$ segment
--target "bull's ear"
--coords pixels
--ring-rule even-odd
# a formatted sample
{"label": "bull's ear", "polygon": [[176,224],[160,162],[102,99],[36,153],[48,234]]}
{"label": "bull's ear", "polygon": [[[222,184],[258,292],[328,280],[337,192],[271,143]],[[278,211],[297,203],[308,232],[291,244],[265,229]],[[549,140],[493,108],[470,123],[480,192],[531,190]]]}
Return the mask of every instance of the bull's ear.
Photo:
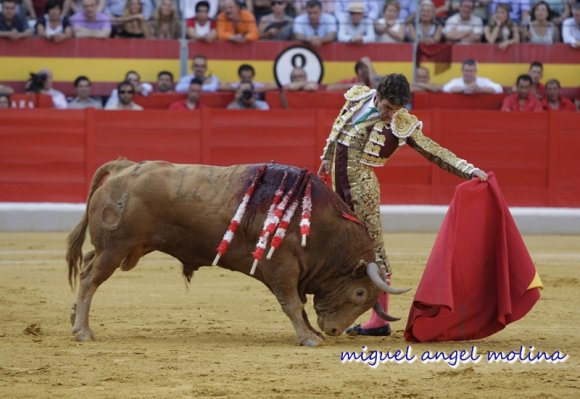
{"label": "bull's ear", "polygon": [[366,272],[367,262],[361,259],[358,262],[354,268],[351,274],[352,277],[355,277],[362,274],[366,274]]}

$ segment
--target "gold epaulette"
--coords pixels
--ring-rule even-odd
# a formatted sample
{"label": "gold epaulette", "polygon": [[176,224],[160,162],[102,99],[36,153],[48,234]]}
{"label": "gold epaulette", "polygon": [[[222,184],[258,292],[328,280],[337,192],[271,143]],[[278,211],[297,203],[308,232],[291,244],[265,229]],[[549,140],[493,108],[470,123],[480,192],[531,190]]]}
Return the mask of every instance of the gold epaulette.
{"label": "gold epaulette", "polygon": [[407,109],[401,108],[392,118],[390,125],[392,133],[399,139],[399,146],[405,145],[407,137],[411,136],[416,129],[422,129],[422,122],[418,120],[416,116],[409,114]]}
{"label": "gold epaulette", "polygon": [[375,90],[363,85],[355,85],[346,92],[344,96],[347,101],[354,102],[371,97],[375,92]]}

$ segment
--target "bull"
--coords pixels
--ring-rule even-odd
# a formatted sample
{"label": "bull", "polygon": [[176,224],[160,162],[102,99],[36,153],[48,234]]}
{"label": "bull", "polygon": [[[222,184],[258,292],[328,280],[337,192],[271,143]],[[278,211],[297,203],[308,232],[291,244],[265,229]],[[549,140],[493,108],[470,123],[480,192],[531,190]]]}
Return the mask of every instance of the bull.
{"label": "bull", "polygon": [[[115,160],[102,165],[94,174],[88,194],[86,210],[81,220],[68,237],[67,259],[69,283],[73,291],[78,282],[78,296],[72,308],[73,335],[80,341],[95,340],[95,335],[89,327],[89,313],[92,299],[98,287],[109,278],[117,268],[127,271],[135,267],[142,256],[154,251],[161,251],[182,262],[184,276],[189,284],[194,272],[204,265],[211,265],[218,245],[245,191],[260,165],[243,165],[227,167],[173,164],[161,161],[134,162],[127,160]],[[290,318],[301,345],[316,346],[323,342],[323,335],[311,326],[304,308],[307,294],[312,294],[319,328],[330,336],[338,336],[363,313],[373,306],[387,320],[395,319],[385,313],[377,302],[380,289],[392,294],[406,292],[391,287],[384,282],[384,275],[374,262],[373,243],[362,223],[357,223],[351,210],[321,179],[311,175],[312,227],[307,246],[302,247],[296,219],[291,222],[284,242],[270,260],[263,259],[253,277],[264,283],[276,297],[286,315]],[[291,166],[268,164],[248,206],[248,214],[232,241],[228,251],[219,259],[219,266],[249,275],[254,246],[262,230],[262,223],[270,205],[270,199],[285,174],[289,183],[295,182],[303,171]],[[88,229],[93,249],[83,256],[82,248]]]}

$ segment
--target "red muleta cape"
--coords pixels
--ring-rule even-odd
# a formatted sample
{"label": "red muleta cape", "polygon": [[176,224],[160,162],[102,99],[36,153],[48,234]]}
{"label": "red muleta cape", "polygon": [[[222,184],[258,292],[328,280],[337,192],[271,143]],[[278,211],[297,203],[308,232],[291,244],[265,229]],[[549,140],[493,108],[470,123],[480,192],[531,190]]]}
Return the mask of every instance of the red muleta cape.
{"label": "red muleta cape", "polygon": [[527,314],[540,297],[539,289],[542,285],[529,254],[500,190],[494,175],[490,173],[488,182],[473,179],[458,186],[431,253],[411,307],[405,332],[406,341],[431,341],[470,340],[485,338],[501,330],[508,324],[518,320]]}

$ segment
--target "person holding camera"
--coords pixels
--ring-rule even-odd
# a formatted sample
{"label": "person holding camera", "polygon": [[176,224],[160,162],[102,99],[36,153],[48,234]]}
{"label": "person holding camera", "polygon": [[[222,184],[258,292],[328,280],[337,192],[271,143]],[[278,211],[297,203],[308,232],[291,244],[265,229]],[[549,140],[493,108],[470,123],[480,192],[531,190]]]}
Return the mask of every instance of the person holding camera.
{"label": "person holding camera", "polygon": [[275,40],[288,41],[292,39],[293,30],[292,30],[293,18],[287,15],[286,12],[287,3],[283,0],[272,0],[272,13],[266,15],[261,18],[259,26],[260,38],[268,40]]}
{"label": "person holding camera", "polygon": [[235,100],[227,106],[227,109],[232,110],[241,110],[250,109],[265,110],[269,110],[269,106],[265,101],[257,100],[255,99],[255,95],[254,88],[252,82],[246,81],[241,81],[235,95]]}
{"label": "person holding camera", "polygon": [[53,105],[54,108],[61,109],[68,109],[68,103],[64,94],[53,87],[53,75],[51,71],[47,69],[43,69],[37,73],[31,73],[30,78],[25,85],[25,91],[28,93],[45,94],[51,96]]}

